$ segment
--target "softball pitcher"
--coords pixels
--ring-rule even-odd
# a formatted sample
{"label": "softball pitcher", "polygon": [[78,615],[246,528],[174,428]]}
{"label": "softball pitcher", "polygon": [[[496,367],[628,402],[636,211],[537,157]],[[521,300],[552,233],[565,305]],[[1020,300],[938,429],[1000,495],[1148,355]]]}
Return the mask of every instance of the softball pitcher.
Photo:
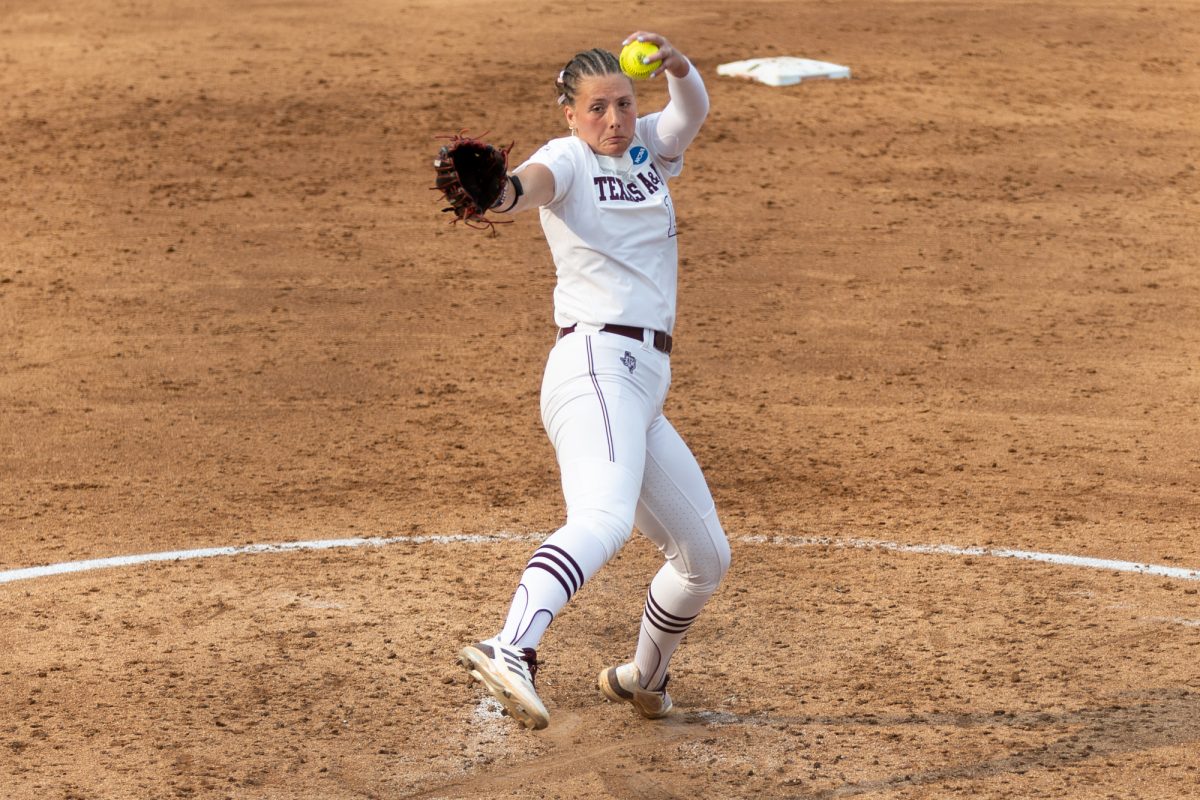
{"label": "softball pitcher", "polygon": [[554,313],[559,335],[546,364],[541,393],[541,419],[556,452],[567,511],[566,523],[534,551],[521,577],[502,628],[495,636],[462,648],[458,660],[525,726],[539,730],[549,724],[549,713],[535,690],[536,649],[549,624],[575,593],[625,544],[635,525],[661,550],[666,562],[650,582],[633,660],[600,671],[599,690],[610,700],[630,703],[644,718],[664,718],[673,706],[667,691],[669,662],[679,643],[730,566],[730,551],[701,468],[662,410],[671,379],[670,361],[676,317],[677,245],[675,212],[668,183],[682,171],[683,155],[709,112],[704,82],[687,58],[664,38],[648,31],[629,36],[659,47],[645,62],[662,61],[651,77],[665,72],[670,98],[663,111],[638,117],[634,86],[613,54],[600,48],[576,54],[557,77],[556,88],[570,135],[550,141],[508,176],[493,210],[511,215],[536,207],[557,270]]}

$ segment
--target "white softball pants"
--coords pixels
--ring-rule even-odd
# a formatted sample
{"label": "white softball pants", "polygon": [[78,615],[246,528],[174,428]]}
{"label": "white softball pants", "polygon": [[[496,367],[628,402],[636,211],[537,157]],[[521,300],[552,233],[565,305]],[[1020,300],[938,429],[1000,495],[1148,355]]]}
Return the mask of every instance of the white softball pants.
{"label": "white softball pants", "polygon": [[671,378],[669,357],[646,342],[582,327],[558,340],[549,356],[542,385],[541,406],[543,425],[556,451],[567,510],[567,523],[534,552],[517,591],[502,637],[520,646],[535,646],[551,620],[573,593],[622,547],[636,525],[662,552],[667,561],[650,585],[636,659],[645,685],[655,688],[662,682],[671,653],[729,568],[730,550],[702,471],[686,444],[662,413]]}

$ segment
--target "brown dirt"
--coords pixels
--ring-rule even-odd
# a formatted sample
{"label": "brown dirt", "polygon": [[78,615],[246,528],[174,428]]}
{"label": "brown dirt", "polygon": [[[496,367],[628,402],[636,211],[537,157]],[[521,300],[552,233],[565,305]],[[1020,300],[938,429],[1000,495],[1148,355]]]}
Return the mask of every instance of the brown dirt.
{"label": "brown dirt", "polygon": [[[1194,581],[1045,564],[751,540],[773,535],[1004,547],[1200,568],[1199,176],[1200,2],[690,2],[673,13],[623,1],[596,8],[547,0],[462,8],[432,2],[16,2],[0,4],[0,570],[79,559],[210,546],[368,536],[511,532],[498,540],[253,555],[122,568],[0,584],[0,794],[7,798],[819,798],[1200,797],[1200,606]],[[518,159],[560,131],[550,81],[571,52],[618,41],[635,26],[664,31],[692,56],[709,83],[714,110],[674,190],[681,216],[682,300],[669,413],[704,464],[734,546],[735,567],[675,661],[676,718],[648,724],[599,698],[593,674],[630,652],[655,553],[637,537],[573,602],[545,639],[542,686],[553,726],[531,735],[496,717],[451,662],[458,645],[495,629],[535,534],[556,528],[562,514],[552,453],[538,425],[536,394],[551,334],[552,269],[534,217],[491,237],[448,227],[428,186],[435,136],[465,127],[515,141]],[[715,77],[717,63],[775,53],[848,63],[853,79],[778,89]],[[644,90],[643,109],[662,102],[661,84]]]}

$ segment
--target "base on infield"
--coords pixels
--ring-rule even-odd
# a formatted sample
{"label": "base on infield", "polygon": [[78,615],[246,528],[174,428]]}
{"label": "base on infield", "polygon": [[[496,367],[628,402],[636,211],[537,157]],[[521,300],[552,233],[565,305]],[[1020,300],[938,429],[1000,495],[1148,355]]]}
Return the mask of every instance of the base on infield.
{"label": "base on infield", "polygon": [[721,64],[717,69],[718,75],[746,78],[772,86],[786,86],[817,78],[828,79],[842,79],[850,77],[850,68],[833,63],[795,57],[785,56],[781,57],[758,58]]}

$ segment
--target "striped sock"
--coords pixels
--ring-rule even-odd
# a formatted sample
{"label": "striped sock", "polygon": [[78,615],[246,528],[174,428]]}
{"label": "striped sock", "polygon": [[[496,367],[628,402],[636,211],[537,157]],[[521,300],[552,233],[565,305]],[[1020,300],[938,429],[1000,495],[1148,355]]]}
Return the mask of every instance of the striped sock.
{"label": "striped sock", "polygon": [[652,582],[647,595],[634,662],[639,670],[642,688],[658,691],[662,689],[671,657],[710,595],[698,596],[687,591],[682,578],[670,564],[665,564]]}
{"label": "striped sock", "polygon": [[536,648],[549,625],[561,609],[583,585],[607,560],[607,554],[600,542],[592,535],[568,524],[554,534],[533,553],[527,564],[511,603],[504,627],[499,636],[501,641],[515,646]]}

